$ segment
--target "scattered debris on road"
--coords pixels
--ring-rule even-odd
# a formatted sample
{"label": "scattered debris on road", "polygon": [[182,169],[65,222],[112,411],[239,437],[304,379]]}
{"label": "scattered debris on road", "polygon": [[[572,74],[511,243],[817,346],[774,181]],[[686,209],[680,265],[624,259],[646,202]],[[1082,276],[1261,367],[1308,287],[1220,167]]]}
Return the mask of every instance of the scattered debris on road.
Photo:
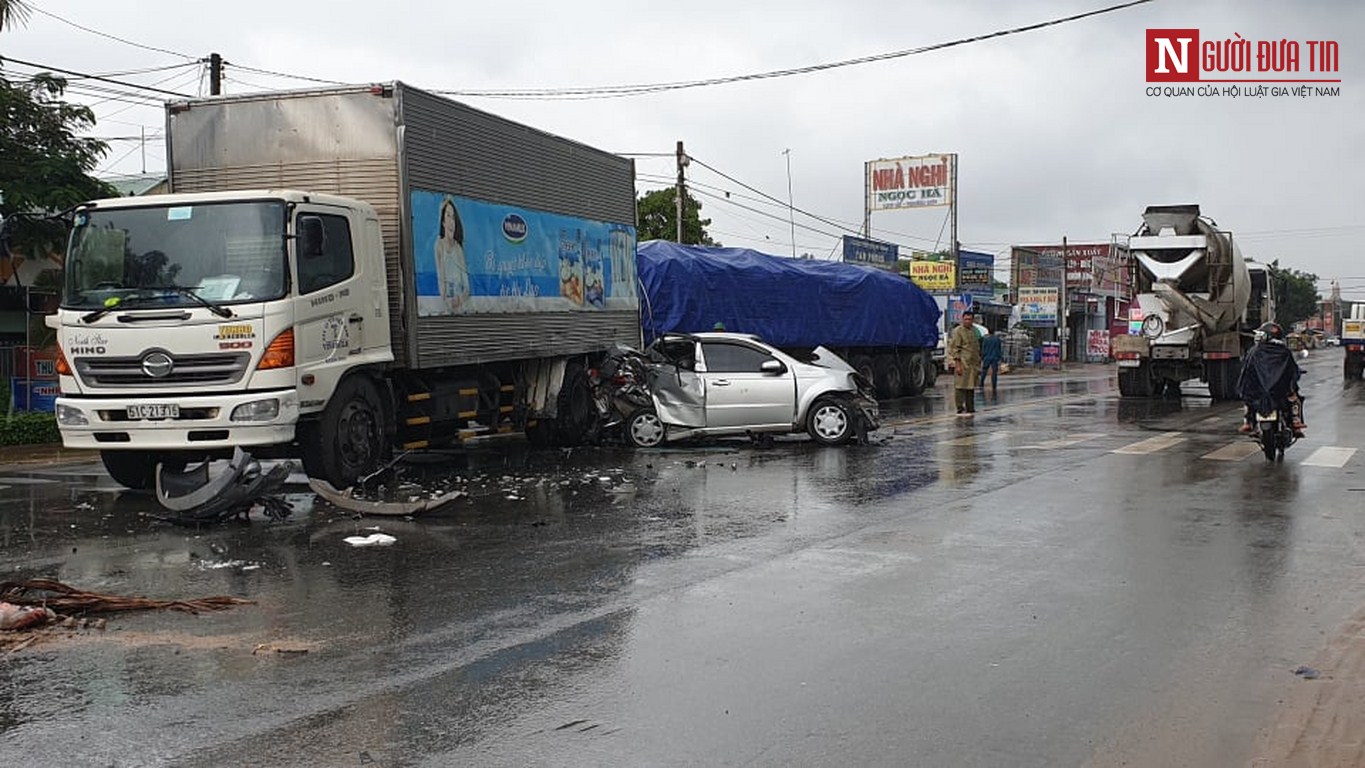
{"label": "scattered debris on road", "polygon": [[343,539],[346,543],[354,547],[383,546],[389,546],[393,544],[397,541],[396,537],[382,533],[373,533],[366,536],[350,536]]}
{"label": "scattered debris on road", "polygon": [[1319,678],[1320,672],[1314,668],[1306,666],[1301,666],[1294,670],[1294,674],[1306,680],[1314,680]]}
{"label": "scattered debris on road", "polygon": [[85,591],[51,579],[35,579],[21,582],[0,582],[0,601],[19,606],[41,607],[64,613],[107,613],[140,610],[172,610],[191,613],[218,611],[239,605],[254,604],[254,601],[227,596],[216,596],[187,600],[158,600],[135,596],[124,596]]}
{"label": "scattered debris on road", "polygon": [[468,494],[462,491],[451,491],[426,499],[419,498],[405,502],[375,501],[355,498],[353,489],[338,490],[325,480],[309,478],[309,487],[326,501],[334,506],[344,510],[358,513],[389,516],[410,516],[435,509]]}
{"label": "scattered debris on road", "polygon": [[259,461],[238,447],[226,465],[217,467],[218,475],[211,474],[212,460],[207,460],[183,472],[174,472],[160,465],[156,476],[156,497],[161,506],[177,514],[159,518],[176,524],[200,524],[221,522],[235,517],[248,518],[251,511],[259,506],[270,519],[282,520],[291,513],[293,507],[278,494],[294,469],[293,462],[282,462],[265,471]]}

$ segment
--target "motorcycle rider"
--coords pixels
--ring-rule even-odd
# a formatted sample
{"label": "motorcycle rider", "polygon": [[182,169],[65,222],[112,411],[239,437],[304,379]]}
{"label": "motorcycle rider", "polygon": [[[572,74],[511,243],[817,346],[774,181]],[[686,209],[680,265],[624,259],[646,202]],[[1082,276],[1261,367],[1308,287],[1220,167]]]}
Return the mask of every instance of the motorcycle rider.
{"label": "motorcycle rider", "polygon": [[1302,416],[1303,398],[1298,389],[1298,381],[1301,371],[1285,342],[1282,326],[1268,321],[1256,330],[1256,342],[1244,361],[1238,383],[1238,390],[1246,405],[1243,424],[1238,431],[1251,434],[1255,428],[1255,413],[1288,412],[1292,415],[1292,429],[1295,437],[1303,437],[1305,428]]}

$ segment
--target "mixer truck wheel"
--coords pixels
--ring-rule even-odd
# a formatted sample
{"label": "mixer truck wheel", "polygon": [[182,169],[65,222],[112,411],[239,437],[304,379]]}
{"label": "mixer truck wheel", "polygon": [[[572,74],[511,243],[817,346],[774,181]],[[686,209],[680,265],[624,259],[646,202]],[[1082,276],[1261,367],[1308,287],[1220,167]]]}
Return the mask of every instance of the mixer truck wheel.
{"label": "mixer truck wheel", "polygon": [[929,389],[935,386],[938,373],[938,368],[930,353],[926,351],[920,355],[920,364],[925,373],[925,385],[924,389]]}
{"label": "mixer truck wheel", "polygon": [[1118,380],[1121,397],[1147,398],[1152,397],[1155,388],[1155,384],[1149,367],[1145,364],[1135,368],[1121,368],[1118,373]]}
{"label": "mixer truck wheel", "polygon": [[[889,399],[900,397],[904,393],[906,381],[903,370],[894,355],[879,355],[874,358],[873,368],[874,373],[873,380],[878,398]],[[917,390],[912,394],[918,394]]]}

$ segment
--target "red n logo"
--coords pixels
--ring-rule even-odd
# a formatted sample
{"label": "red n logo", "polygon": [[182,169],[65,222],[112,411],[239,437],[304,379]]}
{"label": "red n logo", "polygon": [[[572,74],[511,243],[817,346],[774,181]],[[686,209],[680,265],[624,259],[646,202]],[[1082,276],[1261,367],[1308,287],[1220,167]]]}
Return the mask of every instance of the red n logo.
{"label": "red n logo", "polygon": [[1146,82],[1199,81],[1198,55],[1199,43],[1199,31],[1195,29],[1146,29]]}

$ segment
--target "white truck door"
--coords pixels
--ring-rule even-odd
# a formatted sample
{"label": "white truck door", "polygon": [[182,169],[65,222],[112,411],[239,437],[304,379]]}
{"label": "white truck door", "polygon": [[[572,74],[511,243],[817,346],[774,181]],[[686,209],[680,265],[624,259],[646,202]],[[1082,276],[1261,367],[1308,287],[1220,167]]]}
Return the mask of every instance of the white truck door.
{"label": "white truck door", "polygon": [[365,311],[371,299],[368,283],[377,277],[366,272],[373,269],[365,258],[357,258],[357,250],[365,248],[363,230],[352,226],[352,219],[344,209],[332,208],[311,209],[301,206],[295,210],[295,277],[298,296],[295,330],[296,364],[300,373],[312,373],[317,379],[317,392],[330,393],[344,373],[355,364],[353,357],[362,353],[366,345]]}

